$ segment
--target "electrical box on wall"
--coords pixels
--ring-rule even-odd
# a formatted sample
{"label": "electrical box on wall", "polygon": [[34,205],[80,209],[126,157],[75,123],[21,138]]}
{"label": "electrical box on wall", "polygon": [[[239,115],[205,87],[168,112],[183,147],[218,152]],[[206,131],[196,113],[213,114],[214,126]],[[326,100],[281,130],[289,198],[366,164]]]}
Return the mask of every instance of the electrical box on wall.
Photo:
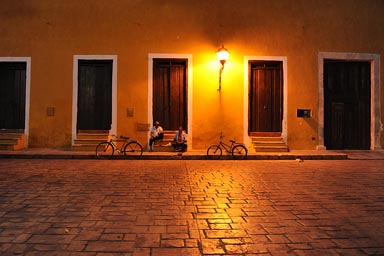
{"label": "electrical box on wall", "polygon": [[127,117],[133,117],[134,115],[134,108],[127,108]]}
{"label": "electrical box on wall", "polygon": [[311,110],[309,109],[297,109],[297,117],[304,118],[310,118],[311,116]]}
{"label": "electrical box on wall", "polygon": [[46,112],[47,116],[51,116],[49,117],[54,116],[55,116],[55,107],[47,107]]}

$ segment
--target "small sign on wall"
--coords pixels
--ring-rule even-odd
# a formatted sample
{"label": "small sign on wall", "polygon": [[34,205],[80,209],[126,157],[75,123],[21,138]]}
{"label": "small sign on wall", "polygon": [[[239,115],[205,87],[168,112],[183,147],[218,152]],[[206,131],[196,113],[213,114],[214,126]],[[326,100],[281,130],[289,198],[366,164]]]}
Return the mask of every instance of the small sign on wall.
{"label": "small sign on wall", "polygon": [[136,123],[136,127],[137,131],[149,131],[150,125],[151,124],[145,123]]}

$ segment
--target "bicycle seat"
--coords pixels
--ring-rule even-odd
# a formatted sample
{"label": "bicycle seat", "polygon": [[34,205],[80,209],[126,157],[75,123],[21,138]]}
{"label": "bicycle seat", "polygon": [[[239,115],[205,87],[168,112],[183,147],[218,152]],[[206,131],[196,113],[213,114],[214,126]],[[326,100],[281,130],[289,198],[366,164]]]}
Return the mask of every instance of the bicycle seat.
{"label": "bicycle seat", "polygon": [[234,140],[230,140],[230,142],[235,143],[237,142]]}
{"label": "bicycle seat", "polygon": [[123,139],[129,140],[129,137],[125,136],[122,136],[121,134],[120,138]]}

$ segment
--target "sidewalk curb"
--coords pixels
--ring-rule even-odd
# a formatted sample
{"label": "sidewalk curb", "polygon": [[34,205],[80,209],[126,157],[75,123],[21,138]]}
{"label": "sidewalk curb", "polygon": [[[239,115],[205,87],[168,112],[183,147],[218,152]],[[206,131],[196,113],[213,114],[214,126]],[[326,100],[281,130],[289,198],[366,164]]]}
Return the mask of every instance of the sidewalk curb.
{"label": "sidewalk curb", "polygon": [[[249,154],[244,161],[251,160],[295,160],[299,161],[306,160],[348,160],[348,154],[319,154],[315,155],[307,154],[270,154],[266,155],[260,154]],[[46,154],[18,153],[11,153],[1,154],[0,152],[0,159],[74,159],[78,160],[85,159],[91,160],[93,159],[97,159],[95,155],[90,153],[76,154]],[[206,155],[198,154],[185,154],[180,156],[174,153],[157,155],[153,154],[145,154],[145,152],[139,160],[210,160]],[[113,156],[112,160],[132,160],[132,158],[126,157],[122,155]],[[228,155],[223,155],[220,160],[235,160],[232,156]]]}
{"label": "sidewalk curb", "polygon": [[[384,160],[384,150],[295,150],[288,152],[250,152],[245,160],[294,160],[298,161],[309,160]],[[66,148],[31,148],[17,151],[4,150],[0,150],[0,159],[74,159],[79,160],[84,159],[93,160],[97,159],[94,151],[76,151]],[[144,152],[140,159],[141,160],[210,160],[207,156],[205,150],[192,150],[182,154],[181,156],[176,152]],[[131,160],[133,159],[120,154],[113,156],[112,160]],[[232,156],[227,154],[223,154],[220,160],[234,160]]]}

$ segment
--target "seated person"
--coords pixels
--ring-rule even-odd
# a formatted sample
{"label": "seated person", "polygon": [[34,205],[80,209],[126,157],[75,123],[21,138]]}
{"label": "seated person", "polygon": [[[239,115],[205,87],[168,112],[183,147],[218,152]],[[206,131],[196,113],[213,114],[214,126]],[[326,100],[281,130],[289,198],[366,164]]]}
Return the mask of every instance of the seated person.
{"label": "seated person", "polygon": [[164,136],[163,129],[158,121],[157,120],[152,128],[151,127],[150,134],[149,147],[150,147],[149,151],[153,151],[153,146],[154,142],[158,140],[162,140]]}
{"label": "seated person", "polygon": [[172,144],[176,151],[178,151],[185,152],[187,148],[187,136],[185,132],[184,132],[182,127],[180,126],[178,131],[176,133],[174,137],[174,141],[173,144]]}

